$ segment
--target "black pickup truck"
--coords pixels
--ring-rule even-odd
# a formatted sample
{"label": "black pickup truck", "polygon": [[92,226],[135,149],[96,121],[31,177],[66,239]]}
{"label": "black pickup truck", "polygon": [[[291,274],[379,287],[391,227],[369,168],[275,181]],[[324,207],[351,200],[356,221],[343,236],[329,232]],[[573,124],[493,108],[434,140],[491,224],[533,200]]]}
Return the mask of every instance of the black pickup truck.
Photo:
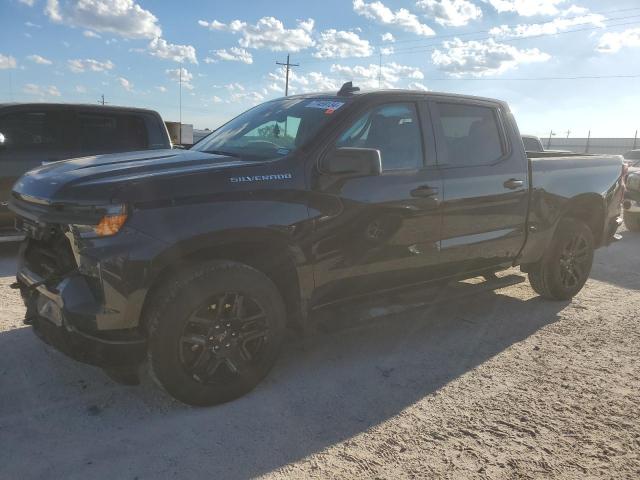
{"label": "black pickup truck", "polygon": [[589,275],[595,249],[611,242],[619,225],[623,189],[621,156],[527,157],[514,117],[504,102],[484,98],[412,91],[379,91],[363,93],[347,84],[336,94],[299,95],[266,102],[231,120],[187,151],[169,150],[108,155],[64,161],[28,172],[15,185],[10,203],[27,238],[22,244],[16,284],[27,306],[26,320],[39,336],[74,358],[112,371],[129,368],[149,359],[152,374],[171,395],[188,404],[209,405],[233,399],[251,390],[271,369],[280,350],[285,327],[307,326],[310,311],[328,304],[427,282],[485,276],[516,265],[528,274],[534,291],[549,299],[569,299],[580,291]]}

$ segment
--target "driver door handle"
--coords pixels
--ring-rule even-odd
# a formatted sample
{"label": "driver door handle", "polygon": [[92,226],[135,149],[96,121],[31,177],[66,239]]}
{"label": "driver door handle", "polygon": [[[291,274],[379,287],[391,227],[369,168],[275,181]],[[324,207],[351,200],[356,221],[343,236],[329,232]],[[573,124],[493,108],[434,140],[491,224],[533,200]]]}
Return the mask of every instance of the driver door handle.
{"label": "driver door handle", "polygon": [[438,194],[438,188],[429,187],[428,185],[424,185],[418,187],[410,191],[411,196],[416,197],[423,198],[432,197]]}
{"label": "driver door handle", "polygon": [[503,184],[505,188],[513,190],[521,187],[524,185],[524,181],[517,179],[512,178],[504,182],[504,184]]}

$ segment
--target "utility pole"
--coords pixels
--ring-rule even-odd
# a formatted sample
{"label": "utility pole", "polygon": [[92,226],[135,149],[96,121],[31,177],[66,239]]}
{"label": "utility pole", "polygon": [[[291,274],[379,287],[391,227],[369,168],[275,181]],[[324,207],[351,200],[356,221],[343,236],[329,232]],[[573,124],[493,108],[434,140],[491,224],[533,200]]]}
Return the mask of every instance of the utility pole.
{"label": "utility pole", "polygon": [[633,148],[631,149],[635,150],[636,149],[638,133],[638,130],[636,130],[635,133],[633,145]]}
{"label": "utility pole", "polygon": [[566,137],[568,139],[571,132],[569,129],[568,129],[566,133],[567,134]]}
{"label": "utility pole", "polygon": [[180,65],[179,70],[179,144],[182,144],[181,138],[182,130],[182,68]]}
{"label": "utility pole", "polygon": [[381,69],[382,67],[382,53],[380,50],[379,57],[379,68],[378,79],[379,87],[377,88],[381,89],[381,85],[382,73]]}
{"label": "utility pole", "polygon": [[300,65],[298,64],[294,64],[290,63],[290,56],[288,53],[286,63],[276,62],[277,65],[285,66],[286,67],[285,88],[285,96],[289,96],[288,95],[289,75],[291,67],[296,67]]}
{"label": "utility pole", "polygon": [[586,144],[585,153],[589,153],[590,143],[590,139],[591,131],[589,130]]}
{"label": "utility pole", "polygon": [[98,102],[100,104],[104,106],[106,103],[110,103],[109,102],[105,102],[104,93],[103,95],[102,93],[101,98]]}
{"label": "utility pole", "polygon": [[552,136],[556,135],[555,132],[552,131],[554,130],[550,130],[549,136],[546,149],[550,149],[551,145],[551,142]]}

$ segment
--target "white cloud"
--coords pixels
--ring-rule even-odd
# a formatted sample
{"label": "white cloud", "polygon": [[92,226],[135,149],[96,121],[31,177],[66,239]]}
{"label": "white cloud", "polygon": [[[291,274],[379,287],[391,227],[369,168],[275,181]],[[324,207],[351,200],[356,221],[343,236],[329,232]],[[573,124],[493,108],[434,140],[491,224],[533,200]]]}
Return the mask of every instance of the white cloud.
{"label": "white cloud", "polygon": [[155,87],[159,92],[163,93],[167,92],[167,88],[163,86],[159,86]]}
{"label": "white cloud", "polygon": [[[338,91],[340,84],[338,80],[329,77],[319,72],[310,72],[304,75],[291,71],[289,81],[289,90],[291,94],[325,91]],[[271,82],[267,89],[278,94],[284,94],[285,86],[285,75],[283,69],[279,69],[267,75]]]}
{"label": "white cloud", "polygon": [[21,3],[30,7],[33,7],[35,0],[19,0],[20,2]]}
{"label": "white cloud", "polygon": [[550,56],[536,48],[521,50],[513,46],[496,42],[492,39],[483,42],[475,41],[464,42],[456,37],[453,41],[443,41],[444,51],[437,49],[432,53],[433,63],[441,70],[455,77],[459,77],[468,74],[478,77],[499,74],[513,68],[522,63],[542,62],[548,60]]}
{"label": "white cloud", "polygon": [[224,89],[225,88],[230,91],[245,91],[245,87],[242,85],[238,83],[232,83],[224,85]]}
{"label": "white cloud", "polygon": [[420,82],[412,82],[408,84],[407,88],[414,90],[416,90],[429,91],[429,88],[427,86]]}
{"label": "white cloud", "polygon": [[229,103],[248,102],[254,104],[258,103],[264,100],[264,95],[256,91],[251,91],[249,92],[236,92],[231,94],[229,98]]}
{"label": "white cloud", "polygon": [[380,50],[380,54],[384,56],[388,56],[393,54],[395,50],[394,49],[391,45],[390,47],[381,47]]}
{"label": "white cloud", "polygon": [[337,58],[360,57],[367,57],[373,54],[373,49],[368,41],[360,38],[356,32],[338,31],[334,29],[330,29],[320,33],[320,39],[317,45],[317,49],[313,56],[317,58]]}
{"label": "white cloud", "polygon": [[620,32],[609,32],[604,34],[600,39],[597,48],[598,51],[604,53],[615,53],[623,48],[640,47],[640,28],[633,28]]}
{"label": "white cloud", "polygon": [[546,15],[555,15],[559,13],[557,6],[558,5],[565,2],[567,0],[483,0],[489,3],[500,13],[507,12],[513,12],[523,16]]}
{"label": "white cloud", "polygon": [[424,11],[428,17],[433,17],[438,24],[445,26],[462,26],[466,25],[471,21],[480,19],[482,16],[482,11],[478,6],[467,0],[418,0],[416,5]]}
{"label": "white cloud", "polygon": [[86,93],[87,91],[86,87],[82,85],[78,85],[75,87],[75,91],[78,93]]}
{"label": "white cloud", "polygon": [[396,88],[401,80],[420,80],[424,79],[424,75],[418,68],[399,64],[392,62],[380,66],[375,64],[371,64],[367,66],[362,65],[353,67],[336,64],[332,65],[331,72],[335,73],[345,80],[352,80],[356,86],[360,86],[366,88]]}
{"label": "white cloud", "polygon": [[193,90],[194,86],[190,83],[193,79],[193,74],[189,72],[186,68],[181,68],[177,69],[169,69],[164,71],[168,76],[171,81],[180,82],[180,78],[181,76],[182,86],[189,90]]}
{"label": "white cloud", "polygon": [[87,38],[96,38],[98,39],[102,37],[98,34],[90,30],[86,30],[83,32],[83,36],[84,36]]}
{"label": "white cloud", "polygon": [[247,50],[243,48],[237,47],[232,47],[229,49],[221,49],[213,51],[212,50],[211,54],[218,58],[213,58],[209,57],[205,58],[205,63],[216,63],[218,60],[233,61],[249,64],[253,64],[253,57],[251,53]]}
{"label": "white cloud", "polygon": [[381,40],[384,42],[388,42],[392,43],[395,42],[395,37],[389,32],[387,32],[381,35]]}
{"label": "white cloud", "polygon": [[15,58],[11,56],[7,56],[0,53],[0,69],[12,69],[16,68],[17,64]]}
{"label": "white cloud", "polygon": [[403,8],[398,9],[394,12],[380,1],[376,1],[369,3],[364,2],[364,0],[353,0],[353,10],[359,15],[385,25],[394,25],[408,32],[424,36],[431,36],[436,33],[427,25],[421,23],[416,15]]}
{"label": "white cloud", "polygon": [[153,56],[174,61],[180,63],[190,62],[194,64],[198,63],[196,55],[196,51],[194,47],[190,45],[171,44],[162,38],[157,37],[157,38],[152,39],[148,46],[149,53]]}
{"label": "white cloud", "polygon": [[82,73],[86,71],[99,72],[105,72],[113,69],[116,66],[109,60],[103,61],[103,62],[93,59],[73,59],[68,61],[68,66],[71,71],[75,73]]}
{"label": "white cloud", "polygon": [[29,21],[28,21],[23,24],[29,28],[35,28],[39,29],[42,28],[41,25],[36,24]]}
{"label": "white cloud", "polygon": [[100,32],[108,32],[127,38],[153,38],[161,36],[162,32],[157,19],[150,11],[144,9],[132,0],[47,0],[45,13],[53,22]]}
{"label": "white cloud", "polygon": [[314,25],[314,20],[298,21],[298,28],[286,29],[281,21],[274,17],[263,17],[254,25],[248,24],[239,20],[234,20],[227,25],[214,19],[211,23],[199,19],[198,24],[212,30],[227,31],[241,36],[238,42],[243,48],[266,48],[272,51],[285,51],[296,52],[311,47],[315,43],[311,36]]}
{"label": "white cloud", "polygon": [[57,87],[53,86],[42,86],[30,83],[23,86],[23,92],[27,94],[41,97],[45,97],[49,96],[54,97],[60,97],[61,94]]}
{"label": "white cloud", "polygon": [[[208,28],[212,30],[222,30],[226,29],[227,26],[223,23],[216,20],[214,20],[210,22],[208,22],[204,20],[198,20],[198,24],[203,27]],[[241,22],[238,20],[234,21],[237,22]]]}
{"label": "white cloud", "polygon": [[30,55],[26,57],[29,60],[37,64],[44,65],[51,65],[53,62],[50,60],[39,55],[33,54],[35,55]]}
{"label": "white cloud", "polygon": [[123,77],[118,77],[117,79],[120,84],[122,88],[129,92],[133,91],[133,84],[127,79]]}
{"label": "white cloud", "polygon": [[590,13],[590,14],[569,18],[557,17],[551,21],[543,23],[533,24],[524,24],[513,26],[502,25],[490,29],[490,35],[502,37],[525,37],[541,35],[550,35],[565,31],[576,25],[585,25],[589,24],[603,28],[605,27],[604,21],[607,19],[603,15]]}
{"label": "white cloud", "polygon": [[221,103],[224,101],[219,97],[214,95],[211,99],[212,102],[215,103]]}

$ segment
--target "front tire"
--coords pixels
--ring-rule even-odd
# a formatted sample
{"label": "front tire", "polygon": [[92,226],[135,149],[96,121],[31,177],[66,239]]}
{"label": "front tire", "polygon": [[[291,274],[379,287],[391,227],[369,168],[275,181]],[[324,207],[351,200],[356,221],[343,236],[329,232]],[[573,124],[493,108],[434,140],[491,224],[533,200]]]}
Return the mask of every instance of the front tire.
{"label": "front tire", "polygon": [[629,231],[634,232],[640,232],[640,214],[634,213],[624,212],[623,217],[625,226]]}
{"label": "front tire", "polygon": [[544,298],[555,300],[567,300],[572,298],[582,289],[588,278],[592,267],[594,252],[594,240],[592,231],[585,223],[577,219],[568,217],[561,219],[550,245],[542,260],[531,268],[528,274],[529,280],[534,291]]}
{"label": "front tire", "polygon": [[213,261],[183,273],[162,288],[156,297],[157,301],[148,318],[149,332],[149,352],[151,372],[166,391],[176,399],[193,406],[208,406],[233,400],[249,392],[267,375],[279,355],[285,331],[285,309],[281,296],[272,281],[262,273],[244,264],[226,261]]}

